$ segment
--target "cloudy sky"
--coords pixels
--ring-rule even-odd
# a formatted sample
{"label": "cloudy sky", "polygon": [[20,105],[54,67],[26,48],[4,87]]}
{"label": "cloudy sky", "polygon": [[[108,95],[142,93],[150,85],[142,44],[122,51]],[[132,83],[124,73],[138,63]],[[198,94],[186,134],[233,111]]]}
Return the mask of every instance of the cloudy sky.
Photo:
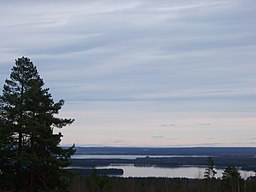
{"label": "cloudy sky", "polygon": [[38,68],[40,74],[56,101],[63,98],[66,102],[60,115],[62,117],[71,117],[76,119],[75,123],[61,130],[64,136],[61,144],[73,144],[88,146],[151,146],[155,147],[204,146],[256,146],[256,140],[256,24],[256,0],[138,0],[122,1],[118,0],[30,1],[20,0],[4,1],[0,0],[0,87],[8,77],[17,57],[25,56],[30,58]]}

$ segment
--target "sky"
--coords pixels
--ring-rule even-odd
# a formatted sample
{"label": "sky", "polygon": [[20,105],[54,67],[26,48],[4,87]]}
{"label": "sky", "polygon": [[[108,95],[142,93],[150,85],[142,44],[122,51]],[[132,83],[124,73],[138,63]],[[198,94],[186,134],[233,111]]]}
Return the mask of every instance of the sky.
{"label": "sky", "polygon": [[69,145],[74,143],[78,146],[125,146],[148,147],[235,146],[256,146],[256,123],[256,21],[256,0],[132,0],[128,1],[112,0],[70,0],[42,1],[16,0],[8,1],[0,0],[0,86],[3,87],[4,82],[9,76],[16,59],[23,56],[28,57],[33,61],[55,101],[64,98],[65,104],[58,117],[75,118],[75,123],[60,130],[63,134],[62,145]]}

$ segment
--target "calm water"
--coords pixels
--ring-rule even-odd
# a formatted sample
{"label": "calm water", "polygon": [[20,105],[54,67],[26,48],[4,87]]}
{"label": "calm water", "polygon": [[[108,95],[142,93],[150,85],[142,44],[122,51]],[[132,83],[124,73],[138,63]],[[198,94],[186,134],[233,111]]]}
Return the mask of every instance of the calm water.
{"label": "calm water", "polygon": [[[120,165],[114,165],[103,167],[95,167],[98,168],[114,168],[123,169],[124,173],[123,177],[170,177],[168,178],[176,177],[197,178],[203,178],[205,167],[182,167],[170,168],[148,167],[136,167],[132,164],[130,165],[124,164],[126,165],[122,165],[118,164]],[[77,159],[130,159],[143,158],[148,157],[145,155],[73,155],[72,158]],[[254,176],[256,174],[252,171],[242,171],[240,170],[241,175],[244,179],[250,176]],[[149,157],[206,157],[204,156],[188,156],[170,155],[154,156],[150,155]],[[222,175],[223,169],[217,169],[217,173],[216,177],[221,177]]]}
{"label": "calm water", "polygon": [[[185,167],[169,168],[149,167],[136,167],[132,165],[110,165],[112,166],[100,167],[95,167],[99,169],[104,168],[114,168],[123,169],[124,173],[122,177],[167,177],[172,178],[176,177],[197,178],[203,178],[205,169],[204,167]],[[241,171],[240,169],[241,176],[246,179],[246,178],[250,176],[254,176],[256,174],[252,171]],[[223,169],[216,169],[217,173],[216,177],[221,177],[222,175]]]}

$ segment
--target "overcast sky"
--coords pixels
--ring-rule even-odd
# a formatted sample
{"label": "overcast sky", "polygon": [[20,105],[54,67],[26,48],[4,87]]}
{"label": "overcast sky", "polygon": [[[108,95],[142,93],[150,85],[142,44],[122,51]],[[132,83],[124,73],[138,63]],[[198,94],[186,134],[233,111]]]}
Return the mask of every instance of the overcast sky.
{"label": "overcast sky", "polygon": [[6,1],[0,0],[0,85],[2,86],[17,58],[23,56],[29,57],[36,66],[55,100],[62,99],[66,101],[60,116],[75,118],[75,123],[61,130],[64,136],[61,144],[73,144],[88,146],[147,146],[160,147],[195,146],[256,146],[256,19],[256,0],[131,0],[127,1],[113,0],[92,0],[26,1],[18,0]]}

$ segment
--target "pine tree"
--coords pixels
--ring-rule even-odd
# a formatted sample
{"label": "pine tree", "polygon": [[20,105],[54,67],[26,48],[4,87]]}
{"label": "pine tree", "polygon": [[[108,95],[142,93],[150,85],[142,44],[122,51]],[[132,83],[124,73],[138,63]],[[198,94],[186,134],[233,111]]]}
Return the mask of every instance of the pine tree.
{"label": "pine tree", "polygon": [[16,64],[12,69],[10,76],[5,82],[2,95],[0,97],[0,187],[0,191],[32,191],[65,191],[67,182],[66,172],[63,168],[69,165],[69,158],[74,152],[74,146],[65,149],[60,146],[61,137],[61,133],[57,134],[53,132],[54,128],[61,128],[72,123],[74,119],[67,119],[57,118],[56,116],[64,104],[63,99],[55,103],[47,88],[43,88],[44,84],[43,80],[39,75],[37,69],[28,58],[23,57],[16,60]]}
{"label": "pine tree", "polygon": [[215,169],[214,162],[212,158],[210,157],[208,157],[207,160],[207,167],[204,173],[204,178],[208,179],[212,179],[216,177],[215,176],[217,173]]}
{"label": "pine tree", "polygon": [[244,182],[244,181],[241,177],[240,173],[237,168],[228,166],[224,171],[223,173],[222,180],[222,186],[224,190],[224,191],[231,192],[238,192],[242,191],[243,186]]}

